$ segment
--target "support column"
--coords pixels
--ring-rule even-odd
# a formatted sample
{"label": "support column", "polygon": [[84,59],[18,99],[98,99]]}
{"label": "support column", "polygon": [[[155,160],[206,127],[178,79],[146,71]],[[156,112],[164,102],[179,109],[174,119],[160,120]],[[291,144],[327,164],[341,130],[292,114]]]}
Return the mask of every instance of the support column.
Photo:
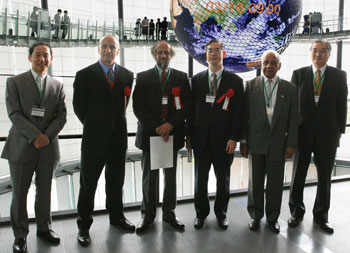
{"label": "support column", "polygon": [[48,0],[41,0],[41,8],[44,10],[48,10]]}
{"label": "support column", "polygon": [[339,11],[338,13],[339,15],[338,30],[341,31],[343,30],[344,16],[344,0],[339,0]]}
{"label": "support column", "polygon": [[193,59],[189,53],[188,55],[188,77],[191,78],[193,77]]}
{"label": "support column", "polygon": [[[122,46],[122,42],[124,38],[124,22],[123,5],[123,0],[118,0],[118,11],[119,29],[119,39],[121,43],[120,48],[120,54],[119,52],[120,58],[120,64],[121,66],[125,66],[125,54],[124,49]],[[114,34],[114,31],[113,32]]]}
{"label": "support column", "polygon": [[337,68],[341,69],[342,67],[342,57],[343,41],[337,41],[337,66],[336,64]]}

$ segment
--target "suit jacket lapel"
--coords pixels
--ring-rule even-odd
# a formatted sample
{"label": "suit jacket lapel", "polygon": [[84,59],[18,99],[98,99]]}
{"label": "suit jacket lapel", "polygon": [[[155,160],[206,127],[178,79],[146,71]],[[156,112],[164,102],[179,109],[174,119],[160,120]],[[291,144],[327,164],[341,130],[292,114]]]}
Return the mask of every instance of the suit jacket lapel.
{"label": "suit jacket lapel", "polygon": [[258,114],[263,115],[264,119],[269,126],[268,118],[266,110],[266,105],[264,87],[261,76],[260,75],[257,79],[256,88],[256,92],[257,94],[253,96],[256,101],[255,103],[257,103],[261,111],[261,112]]}
{"label": "suit jacket lapel", "polygon": [[24,86],[26,87],[25,88],[37,105],[39,103],[38,98],[38,94],[37,85],[31,72],[31,70],[30,69],[27,73],[27,77],[26,75],[24,82],[28,84]]}
{"label": "suit jacket lapel", "polygon": [[95,72],[96,72],[94,76],[96,77],[97,81],[96,83],[99,85],[103,85],[104,87],[104,88],[109,95],[112,96],[112,90],[106,78],[106,76],[99,62],[96,62],[94,68]]}
{"label": "suit jacket lapel", "polygon": [[280,114],[281,113],[284,101],[285,101],[286,93],[284,82],[281,78],[279,81],[279,82],[277,90],[275,106],[274,107],[273,118],[272,116],[271,131],[272,131]]}
{"label": "suit jacket lapel", "polygon": [[330,86],[329,83],[331,83],[331,75],[329,73],[329,68],[326,67],[324,74],[324,79],[322,84],[321,93],[319,98],[319,102],[318,105],[323,99],[323,98],[325,95],[322,94],[331,94],[326,90],[328,90]]}

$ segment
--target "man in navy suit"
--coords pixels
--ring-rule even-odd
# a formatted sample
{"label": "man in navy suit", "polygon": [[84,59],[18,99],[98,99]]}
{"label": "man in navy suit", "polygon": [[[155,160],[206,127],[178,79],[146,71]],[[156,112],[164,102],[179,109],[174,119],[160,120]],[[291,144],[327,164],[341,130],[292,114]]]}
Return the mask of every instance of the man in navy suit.
{"label": "man in navy suit", "polygon": [[303,219],[305,212],[305,206],[303,200],[303,193],[305,181],[312,153],[314,162],[316,166],[318,180],[316,197],[313,209],[314,222],[320,226],[320,228],[328,233],[333,233],[334,229],[328,221],[328,211],[330,207],[331,178],[336,152],[341,134],[345,132],[347,112],[347,96],[348,92],[347,83],[346,72],[327,65],[328,60],[331,52],[331,47],[330,43],[323,40],[316,40],[312,45],[310,51],[311,55],[312,65],[295,70],[292,76],[292,83],[297,84],[299,95],[299,134],[298,149],[294,157],[293,172],[290,193],[289,205],[292,217],[288,221],[289,227],[296,227]]}
{"label": "man in navy suit", "polygon": [[81,150],[80,188],[78,202],[78,213],[79,217],[77,221],[79,230],[77,240],[82,246],[86,246],[91,242],[89,230],[93,221],[92,213],[94,208],[94,199],[97,186],[98,180],[103,169],[105,166],[106,194],[106,207],[109,213],[110,224],[132,232],[135,230],[135,226],[124,217],[123,210],[122,192],[125,174],[125,160],[127,144],[127,126],[125,113],[130,94],[133,81],[133,73],[125,68],[115,63],[115,59],[120,50],[118,38],[112,35],[108,35],[100,39],[98,50],[100,57],[99,61],[77,72],[73,87],[74,87],[73,102],[74,111],[83,125],[83,132]]}
{"label": "man in navy suit", "polygon": [[243,80],[235,74],[224,69],[223,64],[223,60],[226,54],[223,44],[217,40],[212,40],[207,43],[205,50],[205,55],[209,65],[209,69],[199,73],[192,78],[192,85],[193,105],[191,115],[189,122],[189,132],[191,136],[191,144],[194,150],[195,162],[195,202],[196,218],[193,225],[197,229],[203,227],[205,219],[209,214],[210,210],[208,194],[208,178],[211,165],[213,165],[217,181],[217,189],[214,210],[218,221],[218,225],[223,229],[227,229],[229,222],[227,218],[227,211],[230,194],[230,169],[233,159],[236,144],[240,139],[240,131],[242,120],[243,98]]}

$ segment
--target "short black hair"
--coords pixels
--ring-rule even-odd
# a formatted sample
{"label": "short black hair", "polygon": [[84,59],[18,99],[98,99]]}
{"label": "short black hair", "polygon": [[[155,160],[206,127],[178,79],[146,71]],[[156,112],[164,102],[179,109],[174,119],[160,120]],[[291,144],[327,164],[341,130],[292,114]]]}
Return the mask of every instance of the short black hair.
{"label": "short black hair", "polygon": [[52,47],[51,49],[50,45],[44,42],[37,42],[39,43],[34,43],[33,45],[29,47],[29,55],[33,55],[32,54],[34,51],[35,47],[40,46],[47,46],[49,48],[51,56],[53,56]]}
{"label": "short black hair", "polygon": [[60,9],[58,9],[57,12],[62,12],[62,10]]}
{"label": "short black hair", "polygon": [[205,47],[205,51],[207,51],[207,47],[208,48],[210,44],[215,43],[219,43],[220,45],[220,49],[224,50],[225,49],[223,43],[220,41],[216,39],[211,39],[210,41],[206,43]]}

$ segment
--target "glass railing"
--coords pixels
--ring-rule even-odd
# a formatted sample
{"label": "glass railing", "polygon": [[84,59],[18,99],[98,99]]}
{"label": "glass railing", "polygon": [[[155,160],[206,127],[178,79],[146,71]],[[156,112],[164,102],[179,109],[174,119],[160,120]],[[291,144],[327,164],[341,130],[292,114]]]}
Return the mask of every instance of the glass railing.
{"label": "glass railing", "polygon": [[[149,28],[148,28],[144,35],[142,32],[142,26],[130,23],[124,23],[120,20],[99,22],[91,20],[75,20],[66,25],[57,25],[52,21],[53,19],[46,10],[42,10],[39,12],[38,19],[32,20],[29,12],[27,16],[19,13],[21,12],[11,13],[6,9],[0,14],[0,34],[5,40],[1,42],[6,45],[12,44],[25,43],[29,44],[30,40],[75,41],[83,40],[86,41],[92,41],[91,45],[95,45],[98,39],[107,34],[117,34],[123,42],[145,42],[152,41],[157,39],[156,30],[152,31],[153,37]],[[166,33],[167,40],[176,41],[175,31],[169,28]],[[62,34],[66,34],[67,35],[63,38]]]}

